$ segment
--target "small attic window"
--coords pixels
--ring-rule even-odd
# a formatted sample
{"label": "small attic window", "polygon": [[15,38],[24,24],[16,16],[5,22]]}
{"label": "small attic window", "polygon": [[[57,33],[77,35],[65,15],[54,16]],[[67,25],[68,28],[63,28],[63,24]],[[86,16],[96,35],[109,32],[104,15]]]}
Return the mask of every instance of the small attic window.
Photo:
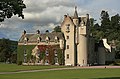
{"label": "small attic window", "polygon": [[54,40],[56,44],[59,40],[58,38],[59,37],[55,36],[55,40]]}
{"label": "small attic window", "polygon": [[70,24],[66,24],[66,32],[70,32]]}
{"label": "small attic window", "polygon": [[46,42],[47,44],[50,40],[51,39],[47,36],[45,40],[46,40]]}
{"label": "small attic window", "polygon": [[38,37],[37,39],[37,43],[39,43],[41,41],[41,37]]}
{"label": "small attic window", "polygon": [[26,36],[24,39],[24,44],[26,45],[28,41],[28,38]]}

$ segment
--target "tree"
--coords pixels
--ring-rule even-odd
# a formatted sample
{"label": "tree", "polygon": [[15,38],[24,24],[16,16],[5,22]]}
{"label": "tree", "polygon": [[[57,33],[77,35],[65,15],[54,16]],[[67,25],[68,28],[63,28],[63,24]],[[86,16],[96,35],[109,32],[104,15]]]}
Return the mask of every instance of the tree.
{"label": "tree", "polygon": [[100,25],[97,23],[95,24],[94,18],[91,18],[90,21],[90,29],[91,27],[90,32],[91,32],[93,37],[95,38],[96,42],[97,42],[102,38],[107,38],[109,43],[112,43],[112,41],[115,41],[116,48],[119,52],[118,53],[120,52],[120,18],[119,14],[113,15],[115,16],[109,17],[109,16],[108,12],[103,10],[103,12],[102,10],[100,15],[101,21],[101,25]]}
{"label": "tree", "polygon": [[11,48],[10,44],[11,46],[10,42],[11,43],[9,39],[1,39],[0,42],[0,61],[7,61],[7,59],[10,59],[11,55]]}
{"label": "tree", "polygon": [[97,21],[93,18],[90,18],[89,22],[90,20],[90,27],[94,27],[95,21]]}
{"label": "tree", "polygon": [[111,17],[111,24],[112,28],[111,29],[111,33],[109,35],[109,39],[111,40],[115,40],[115,43],[118,51],[119,50],[120,52],[120,18],[119,14],[117,14]]}
{"label": "tree", "polygon": [[94,27],[96,19],[95,21],[94,18],[90,18],[89,22],[90,20],[90,33],[93,33],[95,31],[95,27]]}
{"label": "tree", "polygon": [[17,41],[12,41],[8,39],[3,39],[5,38],[1,39],[0,40],[0,62],[5,62],[9,60],[9,62],[14,62],[15,63],[16,62],[17,48],[17,43],[18,45]]}
{"label": "tree", "polygon": [[94,18],[90,18],[90,31],[91,35],[95,38],[95,41],[98,42],[101,36],[102,38],[103,34],[100,30],[100,26],[97,22],[96,24],[96,20]]}
{"label": "tree", "polygon": [[103,33],[104,31],[104,34],[102,38],[105,38],[109,35],[110,31],[109,29],[111,28],[109,16],[108,12],[103,10],[100,15],[101,15],[101,28],[100,28]]}
{"label": "tree", "polygon": [[26,6],[23,2],[23,0],[1,0],[0,3],[0,22],[4,21],[4,19],[9,18],[13,17],[12,16],[17,14],[19,16],[17,17],[22,17],[22,19],[24,19],[23,10],[25,7],[26,9]]}
{"label": "tree", "polygon": [[53,32],[61,32],[61,30],[60,26],[57,26],[55,27]]}
{"label": "tree", "polygon": [[[119,36],[120,32],[120,18],[119,14],[115,14],[117,15],[111,17],[111,27],[112,25],[111,30],[111,36],[114,38],[110,38],[115,40],[117,40],[115,39],[120,40],[120,34]],[[114,34],[114,35],[113,36],[113,34]]]}

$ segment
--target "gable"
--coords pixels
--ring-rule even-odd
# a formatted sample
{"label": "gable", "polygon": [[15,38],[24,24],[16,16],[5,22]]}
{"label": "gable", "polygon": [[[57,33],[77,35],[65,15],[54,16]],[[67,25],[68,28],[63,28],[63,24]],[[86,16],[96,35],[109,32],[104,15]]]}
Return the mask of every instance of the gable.
{"label": "gable", "polygon": [[61,29],[65,24],[71,24],[71,26],[74,26],[74,24],[71,17],[67,15],[66,16],[63,21],[61,25]]}
{"label": "gable", "polygon": [[66,16],[63,21],[61,25],[61,28],[62,32],[66,31],[67,27],[68,29],[68,26],[70,31],[74,31],[75,26],[73,22],[71,17],[66,15]]}

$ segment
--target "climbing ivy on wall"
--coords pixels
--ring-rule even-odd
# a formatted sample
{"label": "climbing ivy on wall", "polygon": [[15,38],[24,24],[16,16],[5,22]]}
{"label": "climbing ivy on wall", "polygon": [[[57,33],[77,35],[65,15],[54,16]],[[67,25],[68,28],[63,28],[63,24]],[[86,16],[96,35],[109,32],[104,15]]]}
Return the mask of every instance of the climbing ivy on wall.
{"label": "climbing ivy on wall", "polygon": [[19,45],[17,51],[17,63],[20,64],[21,62],[21,65],[24,60],[24,52],[26,49],[27,57],[27,61],[30,60],[31,56],[32,50],[35,46],[36,45]]}
{"label": "climbing ivy on wall", "polygon": [[[62,65],[64,62],[64,58],[63,54],[62,49],[60,49],[59,45],[38,45],[38,49],[40,50],[40,56],[38,57],[40,57],[39,61],[43,60],[43,62],[44,64],[46,59],[49,60],[49,64],[53,65],[54,63],[55,65],[55,58],[54,60],[55,56],[54,57],[55,53],[54,52],[56,49],[57,53],[58,61],[59,65]],[[36,59],[33,55],[32,57],[32,50],[37,46],[35,45],[20,45],[18,46],[17,55],[17,62],[18,64],[22,64],[23,61],[24,63],[24,52],[26,52],[27,56],[27,61],[25,62],[30,62],[31,59],[34,63]],[[49,53],[49,56],[46,56],[46,49]]]}

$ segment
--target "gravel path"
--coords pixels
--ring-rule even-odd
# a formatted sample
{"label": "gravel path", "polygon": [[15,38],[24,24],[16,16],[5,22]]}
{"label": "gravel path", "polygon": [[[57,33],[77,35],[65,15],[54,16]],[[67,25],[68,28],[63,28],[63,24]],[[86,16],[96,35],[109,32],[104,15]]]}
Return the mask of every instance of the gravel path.
{"label": "gravel path", "polygon": [[36,70],[31,70],[23,71],[9,72],[0,72],[0,76],[2,74],[13,74],[20,73],[33,72],[39,72],[48,71],[61,70],[65,70],[78,69],[88,69],[92,68],[90,69],[103,68],[120,68],[120,66],[91,66],[87,67],[89,66],[85,67],[81,67],[77,66],[76,67],[72,67],[64,68],[56,68],[50,69]]}

